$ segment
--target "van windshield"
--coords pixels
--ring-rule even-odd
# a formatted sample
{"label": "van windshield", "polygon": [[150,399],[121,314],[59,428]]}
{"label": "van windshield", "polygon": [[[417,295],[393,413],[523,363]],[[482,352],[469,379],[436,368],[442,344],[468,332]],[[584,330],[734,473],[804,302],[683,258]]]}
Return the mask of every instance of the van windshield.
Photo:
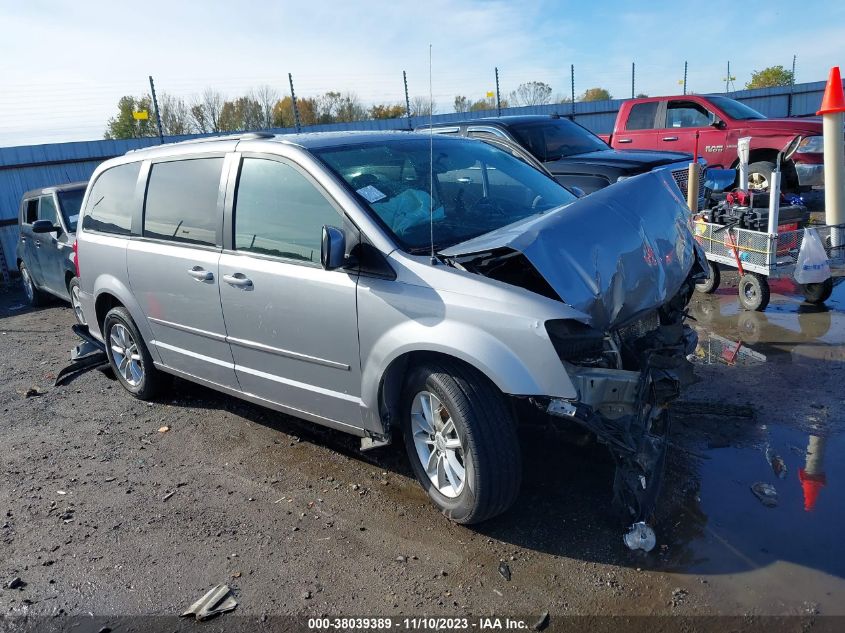
{"label": "van windshield", "polygon": [[69,232],[75,232],[76,230],[82,201],[85,191],[84,189],[75,189],[77,190],[59,191],[58,196],[62,215],[66,226]]}
{"label": "van windshield", "polygon": [[324,148],[315,148],[311,151],[349,185],[372,212],[382,226],[388,229],[402,248],[411,253],[426,253],[430,249],[432,231],[435,250],[443,249],[529,217],[572,202],[575,196],[551,178],[508,153],[479,141],[435,136],[431,139],[411,136],[400,139]]}

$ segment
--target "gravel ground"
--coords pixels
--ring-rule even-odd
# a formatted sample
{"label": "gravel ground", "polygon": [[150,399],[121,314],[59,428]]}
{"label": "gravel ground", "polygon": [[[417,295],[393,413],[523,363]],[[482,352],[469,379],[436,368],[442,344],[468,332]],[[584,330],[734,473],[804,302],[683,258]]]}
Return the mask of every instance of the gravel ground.
{"label": "gravel ground", "polygon": [[[627,552],[621,542],[622,529],[610,507],[612,466],[602,446],[581,447],[547,429],[525,429],[522,437],[526,471],[519,503],[505,515],[473,528],[452,525],[434,509],[411,475],[400,445],[361,455],[355,439],[176,380],[168,398],[149,404],[132,399],[115,381],[100,371],[89,371],[62,388],[51,386],[75,341],[70,308],[60,304],[36,310],[26,308],[19,289],[0,292],[0,614],[176,615],[213,585],[227,582],[233,589],[241,616],[293,614],[329,615],[518,614],[534,621],[541,615],[612,614],[805,613],[806,595],[787,602],[771,598],[752,603],[737,595],[734,574],[701,575],[689,570],[688,545],[700,536],[701,510],[690,507],[702,454],[717,436],[728,442],[747,437],[748,420],[739,415],[722,428],[693,404],[677,412],[667,480],[658,521],[658,548],[648,555]],[[697,370],[707,387],[691,394],[729,406],[751,402],[752,385],[716,366],[700,365]],[[10,590],[5,583],[19,577],[26,585]],[[498,570],[502,562],[510,569],[510,581]]]}

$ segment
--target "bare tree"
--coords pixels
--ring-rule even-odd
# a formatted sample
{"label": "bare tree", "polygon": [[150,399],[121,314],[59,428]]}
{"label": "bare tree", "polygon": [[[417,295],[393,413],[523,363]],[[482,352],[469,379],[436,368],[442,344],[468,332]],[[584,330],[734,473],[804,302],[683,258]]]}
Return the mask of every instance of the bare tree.
{"label": "bare tree", "polygon": [[531,81],[519,85],[515,91],[511,92],[510,97],[513,102],[519,106],[530,106],[547,104],[551,102],[552,88],[547,83],[536,81]]}
{"label": "bare tree", "polygon": [[318,111],[318,120],[320,123],[343,122],[348,122],[362,120],[367,117],[367,111],[356,94],[351,92],[343,93],[329,91],[317,99]]}
{"label": "bare tree", "polygon": [[419,117],[422,116],[428,116],[437,112],[437,106],[430,101],[429,97],[421,96],[416,96],[410,99],[411,112],[411,116]]}
{"label": "bare tree", "polygon": [[192,127],[192,123],[190,110],[184,99],[163,92],[158,99],[161,121],[164,135],[179,135],[190,134]]}
{"label": "bare tree", "polygon": [[456,95],[454,101],[454,111],[460,113],[467,112],[469,109],[471,104],[466,96]]}
{"label": "bare tree", "polygon": [[273,127],[273,109],[275,105],[279,100],[278,92],[271,86],[265,84],[258,87],[252,91],[251,98],[260,105],[262,119],[259,127],[265,129]]}
{"label": "bare tree", "polygon": [[211,88],[207,88],[198,99],[194,100],[190,108],[191,118],[195,131],[202,133],[217,132],[221,131],[220,122],[220,116],[223,108],[224,98],[221,93]]}

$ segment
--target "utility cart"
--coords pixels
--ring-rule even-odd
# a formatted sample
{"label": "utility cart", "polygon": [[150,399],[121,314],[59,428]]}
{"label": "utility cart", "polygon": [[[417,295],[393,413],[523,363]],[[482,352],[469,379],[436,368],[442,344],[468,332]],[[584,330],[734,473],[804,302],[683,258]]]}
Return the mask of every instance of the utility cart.
{"label": "utility cart", "polygon": [[739,303],[747,310],[764,311],[770,300],[769,278],[793,277],[801,246],[807,231],[812,229],[818,233],[827,254],[831,277],[820,283],[799,284],[806,300],[811,303],[822,303],[829,298],[835,285],[845,276],[845,249],[841,246],[832,246],[841,240],[834,241],[835,231],[845,232],[845,225],[833,226],[814,226],[770,234],[766,232],[740,228],[734,224],[715,224],[700,219],[695,221],[695,237],[704,250],[708,261],[710,278],[697,286],[698,292],[713,293],[721,283],[719,265],[737,269],[740,276],[738,288]]}

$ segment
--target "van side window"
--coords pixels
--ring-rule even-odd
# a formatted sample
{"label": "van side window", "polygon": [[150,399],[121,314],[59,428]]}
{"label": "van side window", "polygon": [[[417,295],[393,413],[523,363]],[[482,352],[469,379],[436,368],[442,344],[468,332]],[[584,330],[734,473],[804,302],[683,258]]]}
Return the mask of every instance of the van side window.
{"label": "van side window", "polygon": [[705,108],[696,102],[682,101],[670,101],[667,107],[665,128],[683,128],[706,127],[713,121],[713,115]]}
{"label": "van side window", "polygon": [[224,159],[220,157],[188,159],[152,164],[145,204],[143,235],[151,238],[214,246],[217,242],[217,231],[220,224],[217,205],[221,173]]}
{"label": "van side window", "polygon": [[31,224],[35,222],[38,218],[38,199],[37,198],[31,199],[25,201],[24,223]]}
{"label": "van side window", "polygon": [[58,214],[54,199],[52,195],[46,195],[41,197],[41,199],[38,216],[38,220],[48,220],[55,226],[59,226]]}
{"label": "van side window", "polygon": [[322,228],[325,225],[337,226],[341,219],[338,212],[316,187],[294,167],[278,161],[252,158],[245,158],[242,165],[235,202],[234,230],[235,234],[234,244],[236,249],[302,261],[319,263],[320,259]]}
{"label": "van side window", "polygon": [[83,229],[119,235],[129,235],[130,231],[135,189],[141,165],[140,161],[117,166],[107,170],[100,175],[91,188],[86,204],[82,225]]}

